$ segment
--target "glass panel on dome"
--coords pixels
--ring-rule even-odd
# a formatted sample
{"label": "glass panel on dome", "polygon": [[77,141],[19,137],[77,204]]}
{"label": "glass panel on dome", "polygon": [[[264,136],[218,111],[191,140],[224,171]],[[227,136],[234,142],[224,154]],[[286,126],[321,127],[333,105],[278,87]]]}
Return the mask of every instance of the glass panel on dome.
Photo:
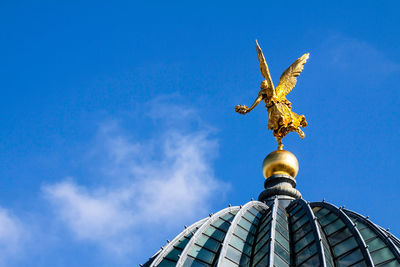
{"label": "glass panel on dome", "polygon": [[365,228],[359,231],[362,236],[365,241],[366,239],[366,241],[371,239],[377,236],[374,231],[373,231],[367,227],[368,228]]}
{"label": "glass panel on dome", "polygon": [[395,258],[393,254],[390,250],[390,249],[386,247],[382,249],[374,252],[375,253],[371,253],[371,256],[375,265],[377,265],[381,263]]}
{"label": "glass panel on dome", "polygon": [[275,238],[285,249],[289,251],[290,249],[288,240],[285,239],[279,232],[275,232]]}
{"label": "glass panel on dome", "polygon": [[[367,265],[365,261],[363,261],[365,260],[361,261],[350,266],[351,267],[367,267]],[[344,266],[342,267],[346,267],[348,266]]]}
{"label": "glass panel on dome", "polygon": [[258,243],[262,240],[264,240],[264,239],[269,237],[270,227],[270,225],[267,225],[267,226],[263,228],[262,232],[261,232],[258,234],[256,243]]}
{"label": "glass panel on dome", "polygon": [[301,251],[295,256],[296,265],[299,265],[315,254],[317,253],[317,249],[315,243],[314,243],[310,246],[305,248]]}
{"label": "glass panel on dome", "polygon": [[322,217],[318,217],[318,219],[320,223],[323,227],[328,224],[336,220],[338,217],[337,215],[333,213],[330,213]]}
{"label": "glass panel on dome", "polygon": [[209,265],[205,263],[199,261],[191,257],[187,257],[187,258],[183,265],[185,267],[208,267]]}
{"label": "glass panel on dome", "polygon": [[221,220],[218,220],[211,224],[215,227],[225,232],[229,229],[230,225],[230,223],[226,221],[219,219]]}
{"label": "glass panel on dome", "polygon": [[235,215],[236,215],[237,211],[232,211],[230,212],[229,212],[220,217],[222,219],[226,221],[231,222]]}
{"label": "glass panel on dome", "polygon": [[318,254],[316,254],[313,256],[305,262],[298,266],[301,267],[312,267],[319,266],[319,258]]}
{"label": "glass panel on dome", "polygon": [[[239,225],[237,225],[234,230],[234,234],[239,237],[243,240],[245,241],[248,240],[249,237],[247,236],[253,237],[253,238],[250,239],[254,239],[254,238],[253,235],[246,230],[244,229]],[[248,242],[251,243],[253,242]]]}
{"label": "glass panel on dome", "polygon": [[363,259],[363,256],[359,248],[351,253],[344,256],[338,259],[338,261],[339,265],[344,266],[349,266]]}
{"label": "glass panel on dome", "polygon": [[262,217],[263,213],[262,209],[252,206],[254,207],[251,207],[248,211],[250,212],[254,215],[259,219]]}
{"label": "glass panel on dome", "polygon": [[258,238],[262,237],[263,234],[269,231],[270,227],[270,221],[269,219],[268,223],[264,224],[259,227],[257,236]]}
{"label": "glass panel on dome", "polygon": [[223,266],[226,267],[237,267],[240,265],[236,263],[235,263],[232,261],[227,257],[225,257],[225,260],[223,262]]}
{"label": "glass panel on dome", "polygon": [[334,247],[333,248],[333,252],[335,255],[335,257],[338,257],[351,250],[358,246],[358,245],[354,237],[352,237],[348,239],[340,243],[339,243]]}
{"label": "glass panel on dome", "polygon": [[357,227],[358,230],[361,230],[365,228],[369,228],[368,226],[361,221],[360,220],[360,219],[353,217],[350,215],[349,217]]}
{"label": "glass panel on dome", "polygon": [[380,267],[396,267],[400,266],[400,262],[396,261],[398,260],[393,260],[393,261],[385,263],[381,265],[378,266]]}
{"label": "glass panel on dome", "polygon": [[293,215],[294,215],[303,207],[300,205],[296,205],[296,206],[292,208],[292,206],[289,210],[289,213]]}
{"label": "glass panel on dome", "polygon": [[299,240],[295,243],[295,253],[296,253],[315,240],[314,236],[314,232],[312,230],[311,232]]}
{"label": "glass panel on dome", "polygon": [[271,211],[271,209],[268,209],[265,213],[262,219],[263,220],[264,220],[269,217],[270,217]]}
{"label": "glass panel on dome", "polygon": [[228,244],[234,247],[238,250],[250,256],[251,254],[251,245],[248,244],[244,242],[240,239],[234,235],[233,235],[231,240]]}
{"label": "glass panel on dome", "polygon": [[[257,261],[255,261],[253,261],[257,263],[256,264],[252,266],[257,267],[264,267],[269,265],[269,254],[267,253],[260,256],[264,256],[262,258]],[[255,258],[253,259],[255,260]]]}
{"label": "glass panel on dome", "polygon": [[216,228],[211,225],[211,226],[207,228],[207,230],[203,233],[205,234],[221,242],[222,242],[226,234],[226,233]]}
{"label": "glass panel on dome", "polygon": [[257,205],[255,205],[250,208],[253,209],[254,209],[262,213],[265,213],[266,209],[265,207]]}
{"label": "glass panel on dome", "polygon": [[217,241],[203,234],[201,234],[201,236],[197,239],[196,244],[200,246],[200,247],[204,247],[216,253],[220,246],[220,243]]}
{"label": "glass panel on dome", "polygon": [[261,224],[260,224],[262,228],[264,226],[262,225],[268,224],[271,220],[271,218],[270,213],[269,215],[263,218]]}
{"label": "glass panel on dome", "polygon": [[226,256],[228,259],[234,262],[238,265],[239,265],[240,260],[241,256],[241,252],[238,251],[232,247],[228,247],[227,249]]}
{"label": "glass panel on dome", "polygon": [[[195,244],[191,250],[189,251],[188,255],[192,257],[200,260],[211,265],[215,257],[215,253],[212,252],[206,249]],[[189,258],[189,257],[185,260],[187,261]]]}
{"label": "glass panel on dome", "polygon": [[250,222],[244,219],[241,219],[238,224],[244,228],[244,229],[248,229],[249,230],[253,229],[254,233],[256,229],[255,228]]}
{"label": "glass panel on dome", "polygon": [[305,224],[308,220],[308,216],[305,214],[304,213],[303,217],[302,217],[293,224],[292,223],[293,227],[292,225],[292,230],[295,231]]}
{"label": "glass panel on dome", "polygon": [[275,254],[277,254],[278,255],[288,263],[290,262],[290,257],[289,252],[285,249],[277,242],[275,244],[274,250]]}
{"label": "glass panel on dome", "polygon": [[304,236],[309,232],[312,231],[311,224],[307,224],[297,230],[293,235],[293,241],[295,242]]}
{"label": "glass panel on dome", "polygon": [[319,218],[324,216],[330,212],[329,210],[321,207],[315,207],[314,206],[313,211],[316,217],[317,216]]}
{"label": "glass panel on dome", "polygon": [[249,221],[253,223],[258,224],[258,218],[256,216],[249,212],[245,212],[243,216],[245,218]]}
{"label": "glass panel on dome", "polygon": [[340,219],[336,219],[338,220],[334,221],[328,225],[326,225],[324,229],[326,234],[329,235],[344,227],[345,226],[344,222]]}
{"label": "glass panel on dome", "polygon": [[269,248],[270,244],[268,240],[264,245],[265,246],[260,247],[260,249],[254,254],[254,258],[253,259],[257,266],[257,263],[266,262],[264,261],[268,262],[269,258],[268,259],[269,253]]}
{"label": "glass panel on dome", "polygon": [[172,249],[165,257],[165,259],[167,259],[177,262],[179,258],[179,256],[182,252],[182,250],[174,249]]}
{"label": "glass panel on dome", "polygon": [[256,244],[256,245],[254,249],[255,252],[259,252],[257,251],[267,243],[269,243],[270,239],[269,241],[270,236],[271,235],[267,234],[257,243]]}
{"label": "glass panel on dome", "polygon": [[306,210],[305,209],[301,209],[300,211],[295,214],[291,215],[292,221],[292,223],[294,223],[304,216],[306,212]]}
{"label": "glass panel on dome", "polygon": [[239,266],[243,267],[247,267],[250,266],[250,258],[245,255],[242,255],[241,259],[240,260]]}
{"label": "glass panel on dome", "polygon": [[276,254],[274,256],[274,266],[279,267],[289,267],[289,264],[286,262]]}
{"label": "glass panel on dome", "polygon": [[185,237],[179,241],[175,246],[176,247],[183,249],[184,249],[184,248],[189,241],[190,239],[186,237]]}
{"label": "glass panel on dome", "polygon": [[287,216],[286,212],[282,210],[282,209],[278,207],[277,212],[278,215],[282,217],[282,219],[284,219],[287,223],[288,219],[287,221]]}
{"label": "glass panel on dome", "polygon": [[374,252],[374,251],[384,247],[386,246],[384,242],[377,237],[377,238],[372,239],[367,241],[368,249],[370,253]]}
{"label": "glass panel on dome", "polygon": [[172,261],[168,259],[166,259],[166,258],[161,261],[163,262],[159,262],[161,263],[156,266],[158,267],[175,267],[176,265],[176,261]]}
{"label": "glass panel on dome", "polygon": [[241,258],[243,257],[247,257],[247,256],[242,254],[242,252],[230,246],[228,246],[226,254],[226,257],[233,261],[234,262],[238,264],[240,264]]}
{"label": "glass panel on dome", "polygon": [[280,233],[285,237],[285,239],[289,240],[289,231],[281,226],[278,222],[276,225],[276,230]]}
{"label": "glass panel on dome", "polygon": [[282,219],[282,217],[278,215],[276,217],[277,222],[280,223],[281,226],[284,227],[287,231],[288,229],[288,224],[287,220]]}
{"label": "glass panel on dome", "polygon": [[335,246],[338,243],[342,241],[352,235],[350,231],[347,227],[344,227],[344,228],[328,237],[328,239],[330,243],[331,246]]}
{"label": "glass panel on dome", "polygon": [[234,235],[233,234],[229,243],[232,246],[241,252],[243,252],[243,250],[245,246],[245,242]]}

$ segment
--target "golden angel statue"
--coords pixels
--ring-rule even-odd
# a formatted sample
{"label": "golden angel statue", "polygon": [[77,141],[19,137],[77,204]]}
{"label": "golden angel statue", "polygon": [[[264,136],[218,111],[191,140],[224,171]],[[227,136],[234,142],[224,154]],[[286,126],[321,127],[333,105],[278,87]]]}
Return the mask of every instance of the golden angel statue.
{"label": "golden angel statue", "polygon": [[293,89],[297,81],[296,77],[300,75],[309,56],[309,53],[305,54],[296,60],[289,68],[284,71],[276,88],[275,89],[268,68],[267,64],[261,49],[256,40],[256,46],[258,57],[260,64],[261,73],[265,80],[261,82],[261,88],[256,99],[251,107],[247,107],[244,105],[238,105],[235,107],[235,111],[241,114],[245,114],[249,112],[263,100],[266,104],[269,119],[268,124],[268,129],[273,130],[273,134],[278,143],[278,150],[283,150],[282,138],[292,131],[296,131],[302,139],[306,136],[300,127],[306,127],[307,123],[304,115],[299,115],[293,112],[292,111],[291,103],[286,99],[286,95]]}

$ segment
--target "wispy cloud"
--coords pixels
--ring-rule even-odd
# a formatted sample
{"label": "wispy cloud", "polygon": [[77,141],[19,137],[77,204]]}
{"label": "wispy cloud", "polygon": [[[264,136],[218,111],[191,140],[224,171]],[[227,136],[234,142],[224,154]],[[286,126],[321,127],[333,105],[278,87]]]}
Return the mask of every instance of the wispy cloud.
{"label": "wispy cloud", "polygon": [[17,255],[21,258],[21,254],[23,250],[23,246],[26,240],[27,240],[28,232],[24,226],[17,217],[13,215],[7,210],[3,208],[0,208],[0,250],[2,251],[0,254],[0,266],[7,266],[7,261],[13,258]]}
{"label": "wispy cloud", "polygon": [[51,201],[55,208],[55,212],[59,220],[67,226],[78,240],[84,240],[94,242],[101,242],[102,246],[110,250],[114,253],[119,253],[124,245],[131,240],[128,237],[123,235],[133,224],[133,215],[126,203],[123,196],[116,191],[111,191],[103,189],[99,189],[89,190],[70,181],[64,181],[59,183],[45,187],[44,190],[47,198]]}
{"label": "wispy cloud", "polygon": [[[199,122],[196,111],[176,106],[165,107],[157,100],[157,109],[153,109],[155,103],[150,104],[150,119],[157,121],[164,121],[157,124],[161,129],[162,134],[145,140],[133,140],[133,135],[127,134],[117,122],[109,121],[100,126],[93,151],[97,163],[102,165],[101,170],[110,180],[114,178],[114,182],[92,187],[77,184],[73,179],[67,179],[57,183],[45,186],[43,190],[46,198],[52,205],[59,221],[71,231],[77,240],[91,242],[113,252],[123,254],[135,248],[135,244],[144,240],[153,227],[164,229],[176,225],[182,225],[207,214],[212,196],[222,188],[222,184],[213,174],[212,161],[218,150],[218,143],[211,137],[209,127],[192,126],[193,119]],[[173,116],[168,110],[173,110]],[[184,114],[193,114],[185,117]]]}
{"label": "wispy cloud", "polygon": [[328,58],[327,63],[333,65],[338,70],[349,73],[355,76],[358,80],[362,81],[361,77],[369,81],[374,79],[380,83],[379,79],[391,74],[400,72],[400,64],[394,61],[377,48],[365,41],[354,38],[347,37],[336,34],[338,35],[333,35],[323,42],[322,47]]}

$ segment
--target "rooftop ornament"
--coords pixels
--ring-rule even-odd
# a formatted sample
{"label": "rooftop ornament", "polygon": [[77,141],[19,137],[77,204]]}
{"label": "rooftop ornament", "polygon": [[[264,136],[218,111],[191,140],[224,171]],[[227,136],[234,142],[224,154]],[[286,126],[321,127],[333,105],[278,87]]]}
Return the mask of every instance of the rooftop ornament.
{"label": "rooftop ornament", "polygon": [[297,82],[297,78],[302,71],[306,62],[309,57],[309,53],[304,54],[298,59],[282,73],[279,83],[275,89],[264,55],[257,41],[256,46],[261,73],[265,80],[261,82],[260,90],[256,99],[250,108],[244,105],[237,105],[234,110],[243,115],[248,113],[258,105],[261,101],[265,102],[268,113],[268,128],[276,139],[278,144],[278,149],[270,153],[263,161],[263,174],[266,179],[264,184],[265,190],[259,195],[259,201],[263,201],[277,195],[284,195],[292,197],[296,199],[301,197],[300,192],[295,189],[296,185],[295,178],[298,172],[299,167],[297,159],[292,153],[283,149],[282,139],[289,133],[293,131],[298,133],[301,138],[305,137],[304,132],[299,128],[308,126],[304,115],[299,115],[293,112],[291,102],[286,99],[286,95],[293,89]]}
{"label": "rooftop ornament", "polygon": [[299,128],[307,125],[305,117],[292,112],[291,104],[285,97],[296,84],[296,77],[300,74],[309,55],[305,54],[294,62],[282,75],[278,86],[274,89],[265,59],[260,48],[256,42],[261,71],[265,79],[261,84],[261,89],[255,102],[250,108],[236,105],[235,110],[242,114],[249,113],[262,99],[266,102],[269,119],[268,127],[278,141],[278,149],[270,153],[263,161],[264,189],[256,201],[252,200],[243,205],[237,206],[230,205],[221,211],[214,213],[188,227],[170,242],[152,256],[143,267],[212,267],[273,266],[286,267],[297,266],[305,267],[309,266],[332,267],[346,266],[353,267],[400,267],[400,241],[385,229],[373,223],[366,217],[342,207],[338,207],[327,202],[309,202],[304,200],[297,189],[295,180],[299,167],[296,157],[290,152],[283,149],[282,138],[292,131],[297,132],[302,139],[305,135]]}
{"label": "rooftop ornament", "polygon": [[256,99],[250,108],[244,105],[238,105],[235,107],[235,111],[243,115],[249,113],[254,108],[263,100],[266,105],[269,119],[268,124],[268,129],[273,131],[273,135],[276,139],[278,143],[278,150],[283,150],[282,138],[286,136],[289,132],[294,131],[298,133],[301,138],[305,137],[304,133],[299,127],[306,127],[307,123],[304,115],[299,115],[293,112],[292,109],[291,102],[286,99],[286,95],[295,87],[297,80],[297,76],[299,76],[303,69],[306,62],[309,57],[309,52],[299,58],[288,68],[282,73],[278,86],[274,88],[271,76],[263,53],[256,40],[256,46],[260,67],[261,73],[265,80],[261,82],[261,88]]}

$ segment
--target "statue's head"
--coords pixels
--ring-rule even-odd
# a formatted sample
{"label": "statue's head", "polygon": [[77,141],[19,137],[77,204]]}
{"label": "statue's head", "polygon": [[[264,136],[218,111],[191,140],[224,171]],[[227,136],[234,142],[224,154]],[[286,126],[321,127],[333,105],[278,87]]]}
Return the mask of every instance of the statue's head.
{"label": "statue's head", "polygon": [[260,85],[261,89],[265,89],[263,90],[268,89],[269,85],[268,87],[268,83],[267,80],[263,80],[261,83],[261,87]]}
{"label": "statue's head", "polygon": [[267,97],[272,97],[274,93],[274,89],[268,85],[268,84],[267,80],[263,80],[265,81],[262,81],[260,87],[263,92],[263,93],[267,95]]}

